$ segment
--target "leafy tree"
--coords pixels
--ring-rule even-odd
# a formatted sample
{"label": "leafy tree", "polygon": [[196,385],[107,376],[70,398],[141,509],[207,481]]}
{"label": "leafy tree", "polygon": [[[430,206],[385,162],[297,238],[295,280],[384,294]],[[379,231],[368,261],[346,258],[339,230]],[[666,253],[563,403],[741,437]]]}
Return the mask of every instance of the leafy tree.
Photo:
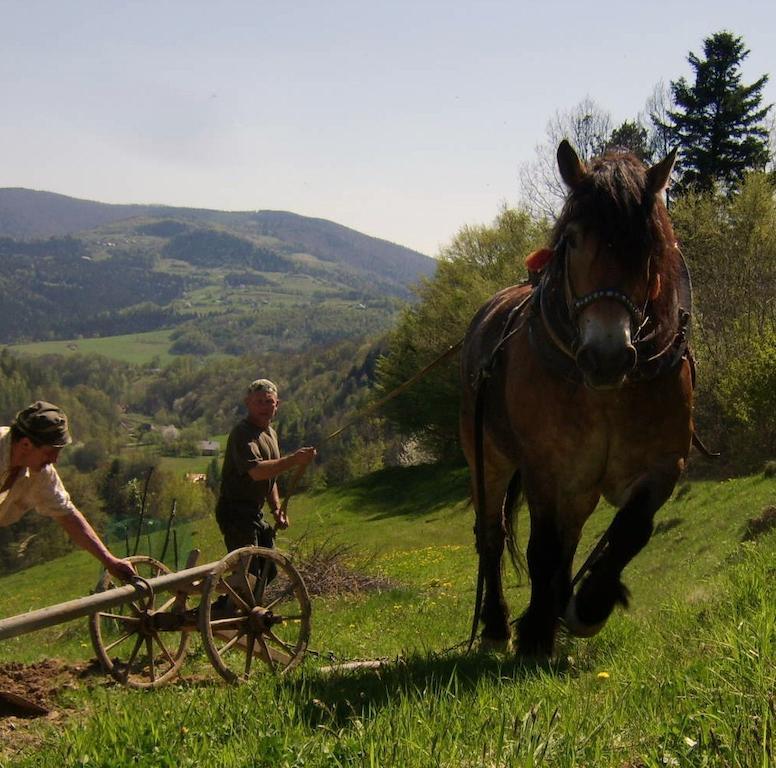
{"label": "leafy tree", "polygon": [[73,463],[80,472],[89,472],[94,470],[106,462],[108,458],[108,454],[102,442],[98,440],[91,440],[74,449],[72,459]]}
{"label": "leafy tree", "polygon": [[206,486],[216,495],[218,494],[221,480],[221,463],[217,457],[214,457],[208,464],[206,472]]}
{"label": "leafy tree", "polygon": [[776,305],[773,300],[776,290],[776,203],[772,187],[765,174],[760,172],[747,175],[736,196],[727,197],[719,193],[713,195],[687,194],[678,201],[673,212],[674,224],[685,255],[690,265],[696,292],[695,345],[705,358],[724,363],[739,355],[741,347],[746,347],[769,329],[776,330]]}
{"label": "leafy tree", "polygon": [[203,518],[212,515],[215,505],[215,498],[211,490],[206,484],[188,481],[179,475],[162,472],[159,492],[155,500],[155,517],[161,520],[167,520],[175,503],[177,519],[183,520]]}
{"label": "leafy tree", "polygon": [[670,83],[676,109],[669,112],[668,129],[673,140],[683,148],[679,168],[681,189],[695,188],[702,191],[710,191],[718,181],[726,187],[736,186],[748,170],[763,169],[768,161],[768,130],[764,122],[772,105],[762,106],[762,90],[769,77],[765,74],[749,86],[741,83],[741,65],[749,53],[741,37],[722,30],[703,41],[704,59],[690,51],[687,59],[694,71],[694,83],[690,85],[684,77]]}
{"label": "leafy tree", "polygon": [[752,459],[755,445],[760,455],[776,455],[775,431],[762,427],[776,408],[775,390],[771,385],[776,374],[773,370],[774,357],[768,350],[776,337],[776,209],[773,186],[764,172],[747,174],[736,195],[688,193],[679,198],[672,213],[675,229],[691,269],[695,291],[695,304],[693,345],[697,356],[699,374],[696,419],[701,428],[729,459],[735,459],[741,465]]}
{"label": "leafy tree", "polygon": [[[525,276],[523,261],[525,256],[545,242],[547,233],[543,224],[537,222],[525,211],[504,209],[492,226],[464,227],[448,247],[442,250],[436,274],[418,287],[419,303],[406,309],[389,338],[389,352],[378,361],[378,395],[386,394],[408,380],[463,336],[473,315],[485,300],[499,289],[518,282]],[[459,383],[457,357],[453,357],[387,404],[382,411],[401,433],[417,437],[423,445],[443,457],[457,453]]]}
{"label": "leafy tree", "polygon": [[753,344],[747,347],[747,354],[733,358],[720,377],[719,386],[720,399],[726,419],[733,428],[729,444],[734,450],[735,458],[743,465],[753,468],[765,458],[776,456],[776,419],[767,416],[776,413],[776,331],[768,328],[761,338],[756,339]]}

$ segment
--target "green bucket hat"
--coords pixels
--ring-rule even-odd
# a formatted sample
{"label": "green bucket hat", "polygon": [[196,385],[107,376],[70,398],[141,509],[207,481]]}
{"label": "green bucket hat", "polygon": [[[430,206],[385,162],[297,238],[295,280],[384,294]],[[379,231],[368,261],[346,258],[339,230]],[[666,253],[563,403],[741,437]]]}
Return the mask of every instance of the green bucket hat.
{"label": "green bucket hat", "polygon": [[62,410],[55,405],[44,401],[37,401],[17,413],[13,425],[24,435],[37,444],[55,447],[64,447],[72,442],[68,429],[67,417]]}

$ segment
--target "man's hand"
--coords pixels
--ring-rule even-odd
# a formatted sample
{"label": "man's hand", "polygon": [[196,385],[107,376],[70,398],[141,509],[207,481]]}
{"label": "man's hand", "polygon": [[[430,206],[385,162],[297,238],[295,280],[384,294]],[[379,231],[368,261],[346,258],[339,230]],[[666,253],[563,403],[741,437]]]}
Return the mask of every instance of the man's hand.
{"label": "man's hand", "polygon": [[129,560],[121,559],[111,555],[111,559],[105,562],[106,569],[112,575],[123,582],[127,582],[137,575],[135,568]]}
{"label": "man's hand", "polygon": [[272,509],[271,512],[276,522],[276,527],[282,530],[287,529],[289,525],[289,522],[286,511],[281,508],[276,509]]}
{"label": "man's hand", "polygon": [[307,466],[310,462],[314,460],[317,455],[317,450],[313,447],[303,447],[294,452],[293,456],[297,466]]}

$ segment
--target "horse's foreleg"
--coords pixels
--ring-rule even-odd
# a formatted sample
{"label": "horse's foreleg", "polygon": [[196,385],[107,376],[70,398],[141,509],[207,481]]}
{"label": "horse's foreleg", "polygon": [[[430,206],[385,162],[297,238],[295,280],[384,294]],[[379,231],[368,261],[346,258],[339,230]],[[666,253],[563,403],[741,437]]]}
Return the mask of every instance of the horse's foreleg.
{"label": "horse's foreleg", "polygon": [[559,619],[571,595],[571,567],[578,540],[578,528],[571,523],[560,527],[554,514],[541,514],[534,506],[531,510],[531,531],[527,551],[527,560],[531,583],[531,595],[529,605],[518,622],[518,654],[527,657],[548,657],[552,655]]}
{"label": "horse's foreleg", "polygon": [[565,622],[572,633],[581,636],[592,636],[601,629],[617,604],[627,607],[629,594],[620,577],[624,568],[648,542],[653,530],[653,519],[656,512],[669,498],[684,466],[684,459],[673,457],[659,464],[635,483],[625,503],[618,511],[609,530],[608,543],[604,553],[585,576],[576,594],[569,600],[565,613]]}
{"label": "horse's foreleg", "polygon": [[531,484],[526,489],[531,519],[531,531],[527,551],[527,558],[531,584],[530,604],[518,622],[518,652],[525,657],[549,657],[552,653],[559,620],[571,596],[571,568],[582,526],[598,501],[598,493],[594,490],[561,493],[557,491],[558,479],[541,475],[535,471],[527,474]]}

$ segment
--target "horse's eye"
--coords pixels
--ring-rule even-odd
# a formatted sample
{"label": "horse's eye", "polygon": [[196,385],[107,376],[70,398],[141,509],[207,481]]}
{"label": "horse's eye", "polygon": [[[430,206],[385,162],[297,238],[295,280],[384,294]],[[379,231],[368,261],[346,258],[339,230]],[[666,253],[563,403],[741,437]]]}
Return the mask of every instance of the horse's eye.
{"label": "horse's eye", "polygon": [[575,232],[568,230],[565,235],[569,248],[574,249],[577,247],[577,237]]}

